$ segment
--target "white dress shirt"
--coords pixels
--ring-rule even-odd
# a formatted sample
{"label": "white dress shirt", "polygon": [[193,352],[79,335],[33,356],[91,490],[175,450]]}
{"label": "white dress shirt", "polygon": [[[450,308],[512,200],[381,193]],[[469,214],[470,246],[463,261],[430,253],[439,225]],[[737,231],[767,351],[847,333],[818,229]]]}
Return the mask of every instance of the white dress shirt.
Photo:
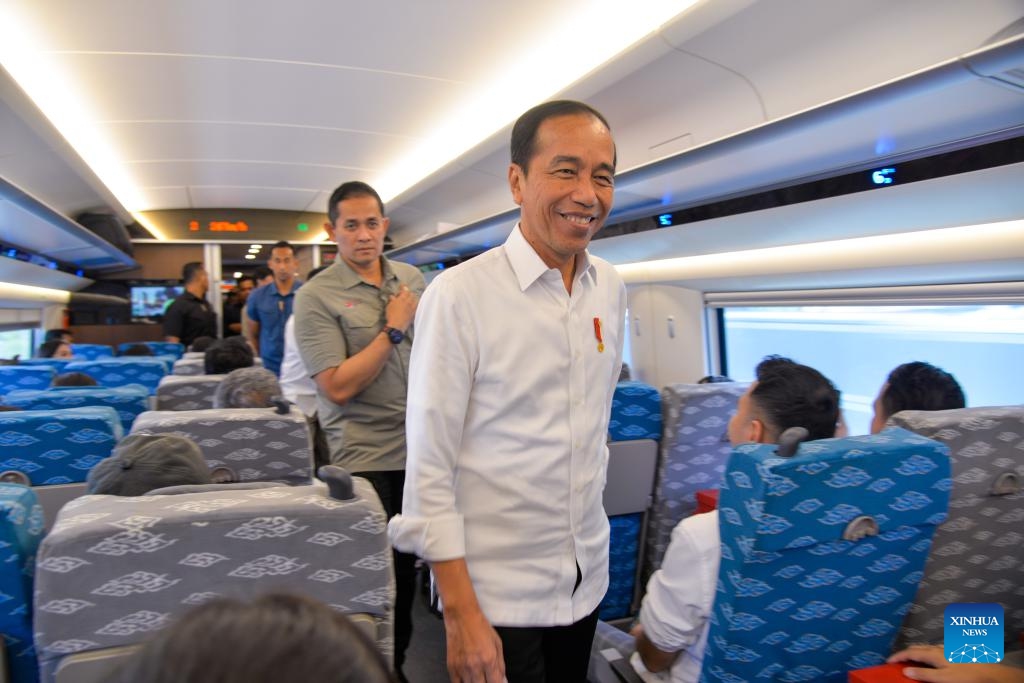
{"label": "white dress shirt", "polygon": [[284,398],[296,404],[307,417],[312,416],[317,410],[317,390],[315,382],[311,379],[299,353],[295,335],[295,316],[291,315],[287,320],[284,330],[284,349],[279,381]]}
{"label": "white dress shirt", "polygon": [[671,682],[676,683],[696,683],[700,677],[709,628],[708,619],[713,605],[721,555],[718,510],[683,519],[673,530],[670,543],[659,570],[651,576],[638,618],[645,633],[655,647],[666,652],[682,651],[671,667]]}
{"label": "white dress shirt", "polygon": [[[612,393],[619,374],[626,299],[625,287],[612,265],[583,253],[578,259],[570,296],[558,270],[547,268],[516,226],[505,244],[439,275],[425,292],[417,311],[406,417],[408,452],[403,512],[391,521],[389,530],[394,546],[433,562],[465,557],[479,604],[490,623],[502,626],[547,626],[573,624],[596,609],[607,588],[609,527],[602,503],[608,455],[606,440]],[[578,563],[583,578],[574,594]]]}

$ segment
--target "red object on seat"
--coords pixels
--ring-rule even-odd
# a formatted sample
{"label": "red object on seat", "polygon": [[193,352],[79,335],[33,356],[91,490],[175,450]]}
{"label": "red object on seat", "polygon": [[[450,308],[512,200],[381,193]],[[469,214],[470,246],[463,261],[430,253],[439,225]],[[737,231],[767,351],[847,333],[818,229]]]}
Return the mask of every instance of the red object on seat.
{"label": "red object on seat", "polygon": [[719,489],[703,489],[696,492],[697,508],[695,514],[709,512],[717,509],[719,494]]}
{"label": "red object on seat", "polygon": [[848,683],[903,683],[914,680],[903,675],[903,669],[913,665],[904,661],[899,663],[893,663],[851,671],[848,674]]}

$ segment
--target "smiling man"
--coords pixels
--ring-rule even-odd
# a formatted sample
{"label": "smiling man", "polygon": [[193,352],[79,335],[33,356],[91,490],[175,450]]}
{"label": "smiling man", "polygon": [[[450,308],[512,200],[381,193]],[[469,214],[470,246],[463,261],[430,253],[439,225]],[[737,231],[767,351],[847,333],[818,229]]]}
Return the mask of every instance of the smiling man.
{"label": "smiling man", "polygon": [[427,290],[417,314],[407,411],[408,460],[404,512],[390,523],[393,544],[429,560],[440,593],[447,633],[449,674],[454,682],[584,682],[598,606],[607,588],[609,528],[602,503],[608,453],[606,444],[611,395],[619,374],[626,299],[624,284],[610,264],[587,253],[587,246],[611,211],[616,157],[609,125],[597,111],[580,102],[555,100],[526,112],[513,127],[508,179],[512,197],[521,208],[520,219],[505,244],[441,274]]}

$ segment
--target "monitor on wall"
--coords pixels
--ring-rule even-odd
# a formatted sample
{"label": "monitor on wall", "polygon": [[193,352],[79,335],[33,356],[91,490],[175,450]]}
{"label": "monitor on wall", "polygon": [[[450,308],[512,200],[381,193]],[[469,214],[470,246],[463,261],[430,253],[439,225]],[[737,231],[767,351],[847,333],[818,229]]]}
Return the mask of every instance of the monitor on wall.
{"label": "monitor on wall", "polygon": [[181,284],[133,284],[130,289],[131,315],[133,319],[154,319],[161,318],[173,299],[183,293],[184,289]]}

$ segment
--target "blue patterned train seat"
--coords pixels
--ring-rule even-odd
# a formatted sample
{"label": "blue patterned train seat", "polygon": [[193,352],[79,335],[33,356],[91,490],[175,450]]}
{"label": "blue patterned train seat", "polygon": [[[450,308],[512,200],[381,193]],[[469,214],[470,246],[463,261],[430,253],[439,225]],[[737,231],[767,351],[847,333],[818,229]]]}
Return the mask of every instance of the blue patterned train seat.
{"label": "blue patterned train seat", "polygon": [[126,433],[131,429],[132,424],[137,416],[149,409],[149,390],[141,385],[127,385],[122,387],[54,387],[36,391],[22,390],[9,393],[4,400],[6,404],[26,410],[55,410],[91,406],[109,406],[116,410]]}
{"label": "blue patterned train seat", "polygon": [[99,344],[89,344],[73,343],[71,346],[73,355],[77,358],[88,360],[93,360],[101,358],[114,357],[114,349],[112,346]]}
{"label": "blue patterned train seat", "polygon": [[35,599],[36,639],[43,682],[53,681],[53,672],[60,666],[72,681],[77,658],[101,655],[110,649],[143,642],[189,608],[220,596],[248,600],[271,591],[298,593],[323,602],[362,624],[387,658],[391,655],[394,588],[392,557],[386,534],[386,519],[376,492],[365,479],[354,478],[346,495],[338,495],[319,482],[302,486],[265,485],[174,487],[140,497],[84,496],[66,505],[39,550]]}
{"label": "blue patterned train seat", "polygon": [[29,366],[45,366],[52,367],[57,374],[61,374],[68,363],[72,362],[72,359],[44,358],[33,358],[31,359],[24,359],[19,361],[19,364]]}
{"label": "blue patterned train seat", "polygon": [[32,619],[33,581],[36,553],[44,531],[43,512],[32,489],[18,484],[0,483],[0,597],[0,633],[4,640],[9,679],[13,683],[34,683],[39,677],[34,646]]}
{"label": "blue patterned train seat", "polygon": [[130,357],[128,358],[114,358],[70,363],[65,369],[66,372],[81,372],[90,376],[100,385],[106,387],[118,387],[130,384],[138,384],[144,386],[154,394],[161,378],[168,374],[168,364],[161,359],[140,357]]}
{"label": "blue patterned train seat", "polygon": [[630,615],[635,592],[639,553],[640,534],[643,523],[643,512],[609,517],[610,530],[609,583],[608,589],[599,607],[599,618],[605,620],[620,619]]}
{"label": "blue patterned train seat", "polygon": [[123,434],[120,420],[116,411],[109,406],[48,410],[0,412],[0,471],[6,473],[22,473],[34,487],[85,481],[89,469],[102,459],[108,457],[113,447]]}
{"label": "blue patterned train seat", "polygon": [[613,394],[609,430],[610,441],[621,441],[641,439],[652,439],[659,442],[662,435],[662,412],[660,392],[654,387],[637,381],[624,381],[617,384]]}
{"label": "blue patterned train seat", "polygon": [[56,373],[55,369],[47,365],[14,365],[12,366],[0,366],[0,395],[5,395],[10,392],[21,389],[44,389],[50,386]]}
{"label": "blue patterned train seat", "polygon": [[802,443],[795,457],[780,458],[774,445],[744,445],[733,450],[720,493],[719,514],[722,553],[701,682],[769,680],[842,683],[847,680],[847,671],[884,663],[904,615],[913,601],[936,526],[946,519],[951,485],[948,449],[937,442],[898,428],[878,435]]}
{"label": "blue patterned train seat", "polygon": [[128,342],[119,344],[117,348],[118,357],[120,356],[128,349],[139,344],[144,345],[151,349],[154,356],[172,356],[174,360],[180,359],[185,352],[185,345],[175,342],[168,342],[150,341],[148,342]]}

